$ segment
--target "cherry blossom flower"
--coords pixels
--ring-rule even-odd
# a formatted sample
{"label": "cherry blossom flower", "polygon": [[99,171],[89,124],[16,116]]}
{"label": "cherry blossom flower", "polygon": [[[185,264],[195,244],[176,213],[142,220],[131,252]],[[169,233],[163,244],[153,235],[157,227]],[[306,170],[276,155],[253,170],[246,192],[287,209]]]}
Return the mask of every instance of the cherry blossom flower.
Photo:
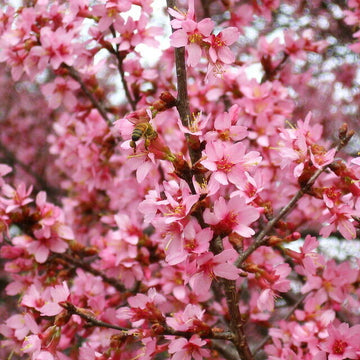
{"label": "cherry blossom flower", "polygon": [[342,323],[336,327],[333,323],[327,327],[328,336],[324,342],[320,343],[320,348],[328,353],[328,359],[330,360],[353,359],[357,359],[360,348],[359,343],[360,329],[360,325],[356,325],[350,328],[348,323]]}
{"label": "cherry blossom flower", "polygon": [[196,274],[191,277],[189,282],[195,293],[200,293],[207,292],[211,285],[212,280],[217,276],[231,280],[236,280],[239,275],[239,269],[237,269],[235,265],[232,264],[235,260],[237,256],[236,250],[232,249],[228,249],[223,251],[219,255],[214,255],[209,252],[199,256],[196,260],[197,267]]}
{"label": "cherry blossom flower", "polygon": [[49,106],[54,109],[58,108],[63,103],[69,110],[73,110],[75,108],[77,101],[74,92],[80,88],[80,85],[72,79],[65,79],[60,77],[56,77],[54,81],[44,84],[41,89],[44,95],[48,100]]}
{"label": "cherry blossom flower", "polygon": [[212,172],[215,179],[222,185],[226,185],[230,182],[234,184],[238,184],[243,180],[245,171],[249,171],[250,170],[261,162],[261,157],[259,153],[254,151],[245,154],[246,149],[245,145],[240,142],[234,144],[230,144],[219,141],[214,141],[207,144],[205,149],[206,159],[201,161],[202,166],[203,165]]}
{"label": "cherry blossom flower", "polygon": [[172,316],[166,318],[166,323],[171,327],[176,330],[181,331],[190,331],[195,332],[203,330],[208,327],[202,320],[204,315],[205,310],[202,310],[199,305],[187,304],[184,310],[176,313]]}
{"label": "cherry blossom flower", "polygon": [[[181,47],[185,46],[188,55],[187,60],[187,65],[194,67],[200,62],[201,57],[203,53],[204,43],[204,39],[209,36],[215,26],[212,20],[208,18],[206,18],[197,23],[193,20],[189,19],[183,20],[181,23],[181,28],[175,31],[170,37],[170,42],[171,46],[177,47]],[[227,54],[224,50],[224,58],[228,60]]]}
{"label": "cherry blossom flower", "polygon": [[205,357],[210,357],[210,349],[203,349],[204,345],[206,345],[206,341],[201,339],[198,335],[192,335],[190,339],[188,340],[184,338],[180,338],[172,340],[169,345],[168,352],[173,355],[171,357],[172,360],[190,360],[192,359],[197,360],[201,360]]}
{"label": "cherry blossom flower", "polygon": [[209,44],[210,46],[208,50],[210,59],[213,63],[217,63],[219,61],[225,64],[232,64],[235,60],[235,56],[229,47],[231,45],[237,40],[239,36],[239,32],[237,28],[233,27],[230,27],[225,29],[216,35],[213,34],[204,39],[204,42]]}
{"label": "cherry blossom flower", "polygon": [[205,209],[204,214],[204,219],[208,224],[212,225],[212,228],[216,234],[229,234],[233,231],[244,237],[250,237],[256,233],[249,225],[259,218],[259,211],[255,208],[249,205],[247,205],[244,198],[239,196],[236,196],[231,198],[227,203],[223,197],[221,197],[214,202],[214,212],[211,212],[210,209]]}

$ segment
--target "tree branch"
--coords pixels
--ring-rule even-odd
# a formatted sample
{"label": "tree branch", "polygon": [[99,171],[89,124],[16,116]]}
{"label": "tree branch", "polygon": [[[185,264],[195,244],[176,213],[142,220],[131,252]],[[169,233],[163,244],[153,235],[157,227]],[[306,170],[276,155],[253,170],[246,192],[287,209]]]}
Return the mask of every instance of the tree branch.
{"label": "tree branch", "polygon": [[74,68],[63,63],[62,66],[64,68],[68,71],[68,75],[71,77],[80,84],[82,90],[88,98],[92,104],[99,112],[103,118],[108,124],[110,126],[112,126],[112,122],[107,115],[106,111],[102,105],[94,96],[91,92],[86,86],[79,74]]}
{"label": "tree branch", "polygon": [[[118,70],[121,78],[122,83],[125,93],[127,99],[130,105],[132,110],[135,111],[136,109],[136,101],[132,98],[125,76],[125,74],[123,66],[123,62],[127,54],[128,53],[122,54],[119,51],[119,44],[116,44],[116,49],[111,51],[115,56],[116,57]],[[116,36],[116,32],[113,25],[111,25],[110,28],[112,34],[115,39]]]}
{"label": "tree branch", "polygon": [[89,314],[89,310],[76,307],[76,306],[69,302],[59,303],[60,307],[61,306],[65,309],[71,314],[78,315],[89,323],[95,326],[103,327],[118,330],[125,332],[129,331],[130,330],[119,326],[104,322],[97,319],[93,316]]}
{"label": "tree branch", "polygon": [[54,257],[57,258],[64,260],[69,263],[90,273],[96,276],[100,276],[105,282],[109,284],[115,288],[120,292],[125,292],[126,290],[125,286],[114,278],[111,278],[102,272],[96,269],[95,269],[89,264],[77,259],[70,255],[65,253],[61,253],[63,254],[54,254]]}
{"label": "tree branch", "polygon": [[[175,58],[177,81],[177,88],[178,92],[177,97],[177,104],[176,106],[183,126],[189,127],[191,120],[191,114],[190,110],[188,94],[187,89],[187,75],[185,57],[185,50],[184,46],[179,48],[175,48]],[[193,165],[201,158],[201,149],[200,142],[197,136],[194,136],[189,134],[185,134],[187,142],[190,158]],[[176,7],[175,0],[167,0],[167,7],[172,8]],[[169,19],[172,19],[171,15]]]}

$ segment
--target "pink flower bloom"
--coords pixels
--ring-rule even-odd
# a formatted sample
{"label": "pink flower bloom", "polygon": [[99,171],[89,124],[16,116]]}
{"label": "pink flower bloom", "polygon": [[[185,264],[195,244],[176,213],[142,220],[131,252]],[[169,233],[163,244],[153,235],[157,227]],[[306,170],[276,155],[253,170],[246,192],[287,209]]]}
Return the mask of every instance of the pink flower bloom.
{"label": "pink flower bloom", "polygon": [[225,64],[232,64],[235,60],[235,56],[229,47],[231,45],[237,40],[240,34],[237,28],[233,27],[229,27],[220,32],[218,35],[212,35],[203,40],[211,46],[208,50],[210,59],[213,63],[217,63],[219,61]]}
{"label": "pink flower bloom", "polygon": [[7,205],[5,211],[9,213],[18,208],[26,205],[32,202],[34,200],[28,196],[32,193],[32,185],[27,189],[25,183],[20,183],[15,189],[6,183],[2,187],[2,193],[9,199],[1,198],[3,204]]}
{"label": "pink flower bloom", "polygon": [[356,325],[350,328],[347,323],[341,323],[339,326],[335,327],[333,323],[327,327],[328,336],[324,342],[320,344],[320,348],[328,353],[328,360],[356,359],[358,359],[359,352],[360,348],[359,342],[360,332],[360,325]]}
{"label": "pink flower bloom", "polygon": [[227,279],[232,280],[236,280],[239,276],[239,270],[233,263],[238,256],[237,252],[233,249],[228,249],[223,251],[219,254],[215,255],[209,252],[199,256],[196,260],[197,267],[196,274],[191,277],[189,282],[191,286],[196,294],[205,293],[209,290],[212,280],[217,276]]}
{"label": "pink flower bloom", "polygon": [[219,139],[223,141],[232,141],[237,142],[245,138],[248,134],[247,128],[244,126],[238,125],[238,122],[240,114],[240,107],[235,104],[229,110],[229,112],[222,113],[217,116],[214,121],[214,131],[208,131],[205,136],[207,141],[213,141]]}
{"label": "pink flower bloom", "polygon": [[63,285],[57,285],[53,287],[50,288],[50,290],[51,300],[47,301],[39,310],[43,316],[54,316],[58,314],[64,310],[59,304],[59,303],[67,301],[70,295],[70,292],[66,282],[64,280],[62,284]]}
{"label": "pink flower bloom", "polygon": [[353,220],[352,216],[358,213],[354,210],[349,205],[345,204],[341,204],[339,205],[334,205],[333,207],[329,208],[326,215],[324,215],[325,221],[328,222],[328,225],[323,226],[320,231],[320,235],[325,237],[329,236],[331,232],[337,230],[343,235],[346,240],[354,239],[356,236],[356,231]]}
{"label": "pink flower bloom", "polygon": [[41,45],[32,47],[25,62],[31,73],[31,69],[35,64],[39,71],[43,71],[49,64],[55,69],[58,69],[62,63],[66,63],[67,65],[72,66],[75,59],[72,41],[75,36],[74,31],[68,31],[64,28],[60,26],[54,31],[49,27],[43,27],[40,31],[40,41]]}
{"label": "pink flower bloom", "polygon": [[198,23],[195,21],[194,0],[190,0],[189,3],[188,13],[184,15],[170,8],[169,12],[175,19],[171,21],[171,24],[174,29],[178,29],[170,37],[170,45],[176,47],[181,47],[185,46],[188,56],[186,65],[194,67],[198,64],[202,55],[205,44],[203,40],[210,35],[214,27],[214,22],[209,18],[205,18]]}
{"label": "pink flower bloom", "polygon": [[100,18],[98,25],[99,31],[103,32],[107,30],[112,24],[114,27],[117,31],[121,30],[124,23],[124,19],[120,16],[121,12],[130,10],[131,6],[131,1],[127,0],[117,1],[113,0],[111,1],[107,1],[106,4],[101,4],[93,6],[93,14]]}
{"label": "pink flower bloom", "polygon": [[176,312],[173,316],[166,318],[166,323],[171,327],[176,330],[181,331],[197,331],[197,327],[199,323],[202,323],[202,319],[205,312],[205,310],[202,310],[199,305],[188,304],[183,311]]}
{"label": "pink flower bloom", "polygon": [[79,83],[72,79],[67,79],[60,77],[56,77],[54,81],[45,84],[40,88],[45,97],[47,98],[50,108],[54,109],[58,108],[62,104],[69,110],[74,110],[77,103],[77,100],[75,94],[75,90],[78,90],[80,87]]}
{"label": "pink flower bloom", "polygon": [[206,144],[205,153],[206,159],[201,161],[202,166],[203,165],[212,172],[215,179],[222,185],[226,185],[230,182],[234,184],[240,183],[244,178],[244,172],[249,170],[259,164],[262,158],[258,152],[254,151],[250,151],[249,153],[245,153],[246,147],[243,143],[239,142],[234,144],[220,141],[214,141]]}
{"label": "pink flower bloom", "polygon": [[176,47],[181,47],[185,46],[188,56],[187,61],[187,65],[194,67],[198,64],[201,58],[203,52],[204,44],[204,39],[209,36],[214,27],[214,24],[212,20],[208,18],[206,18],[197,23],[194,20],[188,19],[181,22],[181,29],[175,31],[170,37],[170,42],[171,46]]}
{"label": "pink flower bloom", "polygon": [[227,201],[222,197],[215,201],[214,206],[214,212],[210,212],[210,209],[205,209],[204,214],[204,219],[206,223],[210,224],[216,234],[229,234],[233,231],[244,237],[250,237],[255,234],[255,231],[248,226],[259,218],[259,211],[255,208],[246,204],[245,199],[239,196],[236,196]]}
{"label": "pink flower bloom", "polygon": [[171,235],[168,243],[165,248],[166,254],[166,261],[171,265],[177,264],[183,261],[191,254],[201,254],[208,251],[210,241],[211,241],[213,234],[210,228],[201,229],[199,224],[194,221],[190,221],[181,232],[178,237],[174,231]]}
{"label": "pink flower bloom", "polygon": [[172,360],[192,360],[190,359],[199,360],[203,360],[205,356],[205,358],[210,356],[210,349],[203,349],[204,345],[206,345],[206,341],[201,339],[198,335],[193,335],[189,340],[182,338],[175,339],[171,341],[169,345],[168,352],[173,355],[171,357]]}
{"label": "pink flower bloom", "polygon": [[261,279],[261,285],[267,289],[262,291],[260,296],[257,302],[258,308],[262,311],[266,310],[270,311],[274,311],[274,300],[277,295],[277,292],[287,292],[290,288],[290,282],[287,277],[291,271],[290,265],[286,264],[279,264],[271,270],[265,270]]}

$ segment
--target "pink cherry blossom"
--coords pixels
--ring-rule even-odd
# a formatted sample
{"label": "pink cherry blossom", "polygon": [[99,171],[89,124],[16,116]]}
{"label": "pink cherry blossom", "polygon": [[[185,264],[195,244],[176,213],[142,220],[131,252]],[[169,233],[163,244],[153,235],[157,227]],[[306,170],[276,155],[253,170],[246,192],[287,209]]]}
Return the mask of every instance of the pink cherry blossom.
{"label": "pink cherry blossom", "polygon": [[240,142],[234,144],[230,144],[218,141],[214,141],[207,144],[205,151],[208,157],[200,162],[207,168],[212,171],[215,179],[222,185],[226,185],[230,182],[236,184],[240,183],[244,176],[244,172],[250,170],[261,162],[261,158],[259,152],[253,152],[245,153],[246,146]]}
{"label": "pink cherry blossom", "polygon": [[171,357],[172,360],[191,360],[192,358],[195,360],[200,360],[206,357],[210,356],[210,349],[204,349],[203,347],[206,343],[206,341],[201,339],[198,335],[194,335],[188,340],[184,338],[180,338],[172,340],[169,346],[168,350],[170,354],[174,354]]}
{"label": "pink cherry blossom", "polygon": [[232,263],[236,258],[236,252],[232,249],[227,249],[217,255],[213,255],[213,254],[209,252],[199,256],[196,260],[197,267],[196,274],[192,276],[190,280],[190,284],[193,289],[195,293],[201,293],[206,292],[209,290],[212,280],[218,276],[227,279],[231,280],[235,280],[238,278],[239,270]]}
{"label": "pink cherry blossom", "polygon": [[239,196],[235,196],[227,202],[222,196],[214,202],[213,211],[211,213],[209,209],[205,209],[204,216],[205,221],[211,225],[215,233],[228,234],[233,231],[244,237],[250,237],[256,233],[249,225],[259,218],[259,211],[255,208],[246,204],[245,199]]}

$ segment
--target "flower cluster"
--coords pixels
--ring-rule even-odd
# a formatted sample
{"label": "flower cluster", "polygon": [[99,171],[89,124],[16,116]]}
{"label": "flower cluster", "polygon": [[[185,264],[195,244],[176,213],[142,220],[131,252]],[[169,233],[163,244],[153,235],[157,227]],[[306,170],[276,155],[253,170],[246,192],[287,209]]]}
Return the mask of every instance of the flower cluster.
{"label": "flower cluster", "polygon": [[[358,62],[352,60],[359,49],[349,26],[360,24],[359,1],[348,0],[348,4],[273,0],[259,2],[179,0],[162,9],[152,0],[59,1],[46,0],[0,5],[0,209],[0,281],[6,285],[0,291],[0,358],[27,358],[32,360],[211,359],[272,359],[323,360],[360,359],[358,315],[360,306],[359,261],[354,255],[360,220],[360,163],[355,132],[360,104],[357,81]],[[338,254],[329,256],[320,245],[332,234],[341,246]],[[169,22],[174,32],[168,35],[162,22]]]}

